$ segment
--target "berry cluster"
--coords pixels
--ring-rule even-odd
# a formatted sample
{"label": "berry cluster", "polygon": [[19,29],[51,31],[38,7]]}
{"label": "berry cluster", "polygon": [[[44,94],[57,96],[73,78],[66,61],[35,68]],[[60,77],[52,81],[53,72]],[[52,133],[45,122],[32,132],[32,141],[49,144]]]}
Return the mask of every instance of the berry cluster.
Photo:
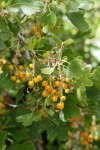
{"label": "berry cluster", "polygon": [[43,32],[43,28],[44,24],[37,24],[36,26],[32,27],[32,31],[34,32],[34,35],[36,38],[40,38],[42,34],[43,35],[46,33]]}

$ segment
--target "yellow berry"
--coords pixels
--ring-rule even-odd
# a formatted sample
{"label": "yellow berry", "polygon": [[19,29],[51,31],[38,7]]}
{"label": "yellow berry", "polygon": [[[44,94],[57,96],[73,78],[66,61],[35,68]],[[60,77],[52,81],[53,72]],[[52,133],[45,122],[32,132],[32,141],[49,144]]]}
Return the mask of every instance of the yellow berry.
{"label": "yellow berry", "polygon": [[63,85],[63,89],[66,89],[67,88],[67,84],[65,82]]}
{"label": "yellow berry", "polygon": [[70,93],[70,90],[69,89],[65,89],[65,93],[68,93],[66,94]]}
{"label": "yellow berry", "polygon": [[29,64],[29,68],[32,68],[30,69],[34,68],[34,64]]}
{"label": "yellow berry", "polygon": [[30,77],[31,73],[30,75],[30,72],[26,72],[26,77]]}
{"label": "yellow berry", "polygon": [[13,65],[9,65],[8,69],[9,67],[9,70],[13,71],[11,70],[14,70],[14,66]]}
{"label": "yellow berry", "polygon": [[12,81],[16,81],[16,76],[12,76],[11,79]]}
{"label": "yellow berry", "polygon": [[52,92],[52,94],[57,94],[57,90],[55,89],[53,89]]}
{"label": "yellow berry", "polygon": [[18,78],[16,81],[17,84],[20,84],[21,82]]}
{"label": "yellow berry", "polygon": [[58,99],[57,95],[54,95],[52,98],[52,102],[56,102]]}
{"label": "yellow berry", "polygon": [[47,85],[45,88],[48,92],[52,93],[53,87],[51,85]]}
{"label": "yellow berry", "polygon": [[66,83],[67,82],[69,82],[71,81],[67,78],[65,78]]}
{"label": "yellow berry", "polygon": [[19,72],[18,75],[21,79],[22,78],[25,76],[23,72]]}
{"label": "yellow berry", "polygon": [[33,87],[34,85],[34,81],[32,80],[33,81],[29,81],[28,84],[29,87]]}
{"label": "yellow berry", "polygon": [[65,101],[66,99],[66,97],[65,96],[61,96],[60,99],[61,101]]}
{"label": "yellow berry", "polygon": [[37,77],[36,77],[33,79],[35,83],[39,82]]}
{"label": "yellow berry", "polygon": [[37,76],[38,82],[42,80],[44,78],[40,75]]}
{"label": "yellow berry", "polygon": [[38,28],[35,26],[31,29],[35,32],[37,32]]}

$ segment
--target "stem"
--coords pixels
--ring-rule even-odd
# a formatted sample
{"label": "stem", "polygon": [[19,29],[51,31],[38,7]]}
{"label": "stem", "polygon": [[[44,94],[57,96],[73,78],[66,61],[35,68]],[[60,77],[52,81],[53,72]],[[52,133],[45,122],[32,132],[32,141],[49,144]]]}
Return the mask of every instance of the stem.
{"label": "stem", "polygon": [[34,144],[36,148],[36,150],[43,150],[39,142],[40,141],[34,141]]}

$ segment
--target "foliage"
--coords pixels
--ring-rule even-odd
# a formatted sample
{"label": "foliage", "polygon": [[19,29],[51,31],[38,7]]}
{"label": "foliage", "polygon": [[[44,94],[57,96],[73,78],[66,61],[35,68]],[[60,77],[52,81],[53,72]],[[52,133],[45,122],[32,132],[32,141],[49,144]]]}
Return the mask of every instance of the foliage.
{"label": "foliage", "polygon": [[[88,17],[86,17],[93,8],[94,4],[93,0],[44,0],[7,0],[3,1],[0,1],[0,129],[1,127],[0,136],[0,149],[2,150],[6,149],[11,150],[21,150],[26,149],[30,150],[39,149],[38,146],[42,145],[43,148],[48,150],[53,148],[55,142],[59,149],[74,149],[73,145],[77,148],[84,149],[95,148],[96,142],[100,141],[100,136],[99,132],[100,128],[98,124],[100,120],[99,116],[100,112],[99,108],[100,104],[100,90],[100,68],[99,66],[94,69],[91,65],[91,58],[87,59],[84,58],[83,54],[86,47],[86,43],[85,39],[92,36],[91,25],[89,28],[90,23]],[[41,139],[44,139],[46,135],[47,143],[42,144]],[[65,144],[59,144],[63,141]],[[77,144],[73,144],[76,140]],[[69,146],[72,142],[72,147]],[[91,44],[88,48],[92,47]],[[87,129],[91,126],[90,130]],[[96,129],[93,129],[95,125]]]}

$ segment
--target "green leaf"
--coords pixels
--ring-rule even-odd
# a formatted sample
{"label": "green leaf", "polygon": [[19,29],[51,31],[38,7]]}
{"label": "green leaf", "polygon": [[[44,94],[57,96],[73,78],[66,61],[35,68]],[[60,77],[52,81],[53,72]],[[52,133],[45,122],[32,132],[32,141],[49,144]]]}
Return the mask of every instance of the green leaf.
{"label": "green leaf", "polygon": [[88,31],[89,29],[88,23],[85,21],[83,14],[79,13],[80,12],[76,12],[74,13],[67,13],[67,16],[68,18],[72,23],[74,25],[80,30],[84,32]]}
{"label": "green leaf", "polygon": [[61,46],[62,42],[55,34],[52,34],[52,37],[55,43],[59,46]]}
{"label": "green leaf", "polygon": [[28,133],[29,131],[29,129],[27,128],[22,128],[24,129],[20,129],[13,134],[14,140],[18,142],[26,141],[29,137]]}
{"label": "green leaf", "polygon": [[5,47],[3,42],[1,38],[0,41],[0,50],[3,50],[4,48]]}
{"label": "green leaf", "polygon": [[65,41],[61,44],[65,47],[70,45],[75,42],[71,39],[69,39]]}
{"label": "green leaf", "polygon": [[48,68],[50,67],[41,69],[41,73],[46,74],[51,74],[54,70],[54,68]]}
{"label": "green leaf", "polygon": [[68,96],[66,101],[65,102],[65,106],[63,111],[64,113],[65,119],[66,117],[66,116],[70,118],[76,118],[78,115],[79,117],[80,111],[78,107],[77,105],[76,107],[76,102],[77,102],[76,98],[73,96]]}
{"label": "green leaf", "polygon": [[0,75],[0,88],[9,89],[9,90],[14,88],[14,84],[6,74],[6,72],[5,72],[1,74]]}
{"label": "green leaf", "polygon": [[66,75],[70,78],[80,79],[82,77],[84,64],[82,60],[78,59],[74,59],[73,62],[72,60],[68,66]]}
{"label": "green leaf", "polygon": [[29,141],[26,141],[26,142],[22,144],[18,144],[16,143],[10,146],[8,150],[36,150],[34,148],[34,144]]}
{"label": "green leaf", "polygon": [[0,131],[0,150],[5,150],[6,146],[5,142],[7,138],[7,132],[3,131]]}
{"label": "green leaf", "polygon": [[43,2],[39,0],[26,0],[22,2],[21,7],[22,10],[25,15],[31,15],[37,12],[41,12],[43,7]]}
{"label": "green leaf", "polygon": [[69,2],[68,0],[68,4],[67,8],[68,6],[68,11],[71,12],[78,12],[79,10],[79,3],[75,0],[70,0]]}
{"label": "green leaf", "polygon": [[17,103],[21,100],[24,95],[24,87],[20,88],[16,94],[16,103]]}
{"label": "green leaf", "polygon": [[[43,27],[43,31],[46,32],[48,32],[50,28],[55,26],[57,21],[57,19],[56,14],[52,11],[50,11],[50,12],[46,14],[44,18],[47,18],[48,22],[47,21],[43,23],[47,23],[46,26]],[[46,15],[47,15],[47,16],[46,17]]]}
{"label": "green leaf", "polygon": [[100,66],[98,66],[93,72],[93,77],[92,75],[91,79],[93,82],[93,84],[96,89],[100,90]]}
{"label": "green leaf", "polygon": [[94,2],[91,0],[77,0],[80,4],[79,3],[79,8],[83,9],[88,10],[92,9],[94,5]]}
{"label": "green leaf", "polygon": [[37,121],[41,118],[41,114],[37,112],[33,112],[28,114],[27,114],[20,116],[19,116],[16,118],[17,122],[21,122],[23,126],[30,126],[31,125],[33,121]]}

